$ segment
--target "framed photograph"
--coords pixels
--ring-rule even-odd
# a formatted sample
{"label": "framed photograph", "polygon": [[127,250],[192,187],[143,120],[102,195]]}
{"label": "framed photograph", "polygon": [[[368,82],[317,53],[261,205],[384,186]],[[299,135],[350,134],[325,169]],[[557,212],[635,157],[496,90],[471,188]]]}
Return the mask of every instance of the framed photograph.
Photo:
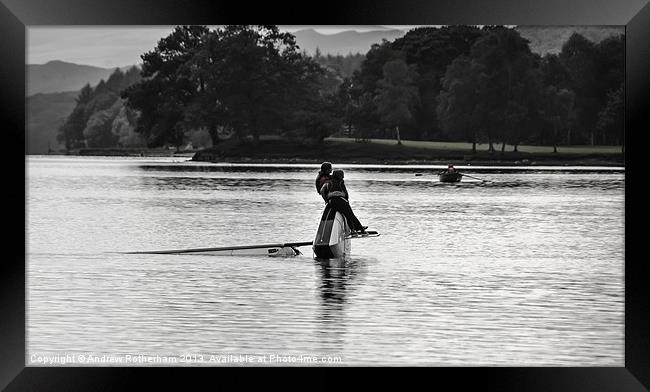
{"label": "framed photograph", "polygon": [[[266,370],[272,380],[283,381],[280,369],[340,371],[344,368],[416,368],[425,380],[449,381],[465,390],[478,380],[486,389],[528,391],[648,391],[650,386],[648,267],[626,238],[637,211],[629,202],[644,193],[625,178],[640,153],[647,124],[650,58],[650,5],[641,0],[516,2],[440,1],[394,5],[387,1],[298,5],[265,4],[242,10],[227,2],[188,1],[133,2],[2,0],[0,31],[2,107],[11,184],[4,189],[12,219],[4,233],[12,251],[2,264],[3,293],[0,299],[3,363],[0,369],[0,387],[9,391],[120,389],[144,375],[169,380],[187,368],[220,373]],[[245,21],[276,23],[267,25],[235,25]],[[18,158],[16,140],[26,147]]]}

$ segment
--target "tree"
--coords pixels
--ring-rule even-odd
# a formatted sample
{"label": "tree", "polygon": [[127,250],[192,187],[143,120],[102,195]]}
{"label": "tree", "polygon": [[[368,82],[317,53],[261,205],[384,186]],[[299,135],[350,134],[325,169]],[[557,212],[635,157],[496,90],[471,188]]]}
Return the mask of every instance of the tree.
{"label": "tree", "polygon": [[331,68],[342,78],[351,78],[354,72],[360,70],[361,64],[365,58],[365,55],[360,53],[354,54],[350,53],[344,56],[342,55],[333,55],[329,54],[320,57],[314,56],[312,59],[325,68]]}
{"label": "tree", "polygon": [[595,44],[579,34],[574,33],[563,46],[559,57],[569,76],[569,86],[575,93],[575,103],[579,121],[577,129],[580,135],[588,135],[589,144],[594,144],[595,129],[599,104],[598,92],[599,88],[598,78],[599,73],[598,60],[598,52]]}
{"label": "tree", "polygon": [[[88,146],[99,147],[108,147],[117,145],[117,138],[111,134],[114,127],[111,123],[115,118],[117,113],[123,108],[123,104],[119,97],[120,90],[136,82],[140,77],[138,69],[134,67],[125,74],[117,68],[106,81],[102,79],[94,89],[88,83],[83,87],[75,100],[76,105],[72,112],[65,120],[58,130],[57,140],[65,145],[67,150]],[[135,123],[135,116],[126,116],[122,121],[125,125],[129,121],[131,125]]]}
{"label": "tree", "polygon": [[409,67],[404,60],[393,60],[386,63],[383,68],[383,79],[379,80],[376,99],[378,111],[382,121],[385,125],[395,128],[397,141],[401,146],[400,126],[412,122],[413,118],[413,110],[419,99],[417,88],[413,81],[418,77],[414,67]]}
{"label": "tree", "polygon": [[353,122],[353,114],[355,107],[354,102],[352,98],[351,91],[353,87],[352,81],[348,78],[344,78],[342,82],[338,87],[333,97],[333,101],[336,115],[340,119],[342,124],[348,130],[348,135],[352,135]]}
{"label": "tree", "polygon": [[548,53],[541,60],[540,66],[542,73],[542,82],[545,87],[554,86],[557,88],[569,88],[570,84],[569,76],[568,72],[560,60],[558,55]]}
{"label": "tree", "polygon": [[403,36],[395,40],[391,46],[392,50],[401,52],[407,64],[414,65],[419,77],[415,81],[419,91],[420,103],[413,113],[417,132],[417,137],[421,139],[429,138],[439,132],[440,128],[436,114],[437,101],[436,99],[441,89],[441,78],[445,76],[446,69],[453,60],[463,55],[467,55],[477,39],[484,35],[483,31],[476,27],[470,26],[445,26],[440,28],[424,27],[412,29]]}
{"label": "tree", "polygon": [[351,102],[350,109],[350,121],[355,129],[355,138],[363,140],[369,139],[373,131],[375,131],[378,121],[377,107],[375,102],[375,98],[373,94],[369,92],[367,92]]}
{"label": "tree", "polygon": [[298,110],[309,111],[314,109],[312,98],[328,89],[323,83],[327,81],[324,69],[311,59],[298,52],[294,36],[288,33],[281,33],[276,26],[247,26],[233,25],[208,33],[204,45],[197,50],[194,56],[182,70],[200,87],[194,103],[205,115],[192,117],[212,129],[218,124],[232,129],[240,140],[250,134],[256,142],[262,132],[273,132],[295,125],[290,116]]}
{"label": "tree", "polygon": [[122,94],[128,107],[138,111],[140,115],[136,131],[144,135],[150,147],[160,146],[170,142],[178,146],[183,143],[183,130],[182,123],[184,106],[195,96],[201,85],[201,80],[196,81],[188,78],[186,73],[179,72],[180,67],[193,57],[196,49],[203,44],[208,29],[204,26],[177,26],[169,36],[161,39],[153,50],[142,55],[142,73],[143,81],[126,89]]}
{"label": "tree", "polygon": [[135,84],[139,82],[142,78],[140,69],[136,66],[133,66],[125,72],[123,77],[119,85],[118,91],[122,91]]}
{"label": "tree", "polygon": [[71,114],[67,117],[63,124],[58,131],[57,139],[60,143],[64,144],[67,150],[82,147],[84,146],[84,138],[83,131],[86,125],[85,112],[85,104],[78,104],[73,110]]}
{"label": "tree", "polygon": [[597,79],[599,83],[598,94],[600,110],[597,116],[596,130],[600,133],[600,142],[606,144],[614,142],[615,144],[623,143],[623,135],[624,129],[623,118],[625,61],[625,35],[619,35],[606,38],[597,45],[599,71],[599,75]]}
{"label": "tree", "polygon": [[598,72],[598,95],[600,103],[605,106],[609,100],[611,93],[618,90],[620,86],[624,83],[625,67],[625,35],[619,35],[606,38],[596,45]]}
{"label": "tree", "polygon": [[90,84],[86,84],[81,90],[79,95],[75,100],[78,106],[79,105],[84,105],[88,103],[93,98],[94,94],[93,90]]}
{"label": "tree", "polygon": [[117,140],[113,136],[111,132],[112,128],[111,126],[113,117],[111,115],[108,111],[99,111],[91,116],[87,123],[87,125],[84,129],[83,135],[86,142],[86,147],[105,147],[114,145]]}
{"label": "tree", "polygon": [[311,139],[317,142],[323,142],[324,138],[337,131],[343,124],[343,120],[338,114],[338,107],[335,96],[323,96],[317,95],[309,99],[294,112],[291,118],[292,124],[290,133],[294,136],[300,136],[301,140]]}
{"label": "tree", "polygon": [[[289,132],[293,128],[313,131],[315,137],[320,138],[329,115],[322,116],[317,112],[330,110],[330,98],[340,81],[334,73],[326,71],[312,59],[300,52],[292,34],[280,32],[277,26],[228,25],[211,31],[204,27],[177,27],[170,36],[160,41],[154,50],[143,55],[143,81],[123,94],[130,108],[139,110],[140,116],[137,130],[147,136],[150,145],[161,145],[165,143],[181,143],[184,135],[191,134],[192,130],[207,129],[214,144],[218,143],[221,130],[227,129],[242,141],[251,136],[256,143],[263,133]],[[333,121],[327,128],[334,126]]]}
{"label": "tree", "polygon": [[566,139],[570,140],[570,135],[571,123],[574,118],[574,102],[575,94],[567,89],[559,89],[553,85],[546,87],[544,93],[544,97],[542,109],[542,116],[545,122],[550,125],[552,131],[550,137],[553,148],[553,152],[556,153],[559,140],[559,131],[566,129],[568,134]]}
{"label": "tree", "polygon": [[495,138],[502,143],[502,153],[507,141],[517,147],[527,129],[526,125],[534,114],[536,105],[538,101],[540,75],[537,71],[538,60],[531,52],[527,40],[521,37],[516,30],[500,26],[486,27],[487,34],[477,40],[471,49],[470,58],[480,65],[481,72],[486,76],[482,98],[487,112],[487,119],[488,123],[485,127],[491,152],[493,149],[492,143]]}
{"label": "tree", "polygon": [[462,140],[472,143],[472,153],[476,154],[476,145],[481,135],[488,135],[488,126],[489,78],[483,71],[483,66],[466,56],[460,56],[450,64],[442,80],[442,89],[437,98],[437,114],[442,129],[448,139],[455,141]]}
{"label": "tree", "polygon": [[612,142],[616,144],[623,144],[623,139],[625,127],[624,120],[624,87],[622,84],[618,89],[611,92],[608,96],[608,100],[607,104],[598,116],[597,130],[601,133],[602,140],[604,144],[608,144],[608,142]]}
{"label": "tree", "polygon": [[65,146],[67,150],[84,146],[84,141],[83,131],[85,127],[87,119],[85,112],[86,112],[86,105],[93,99],[94,95],[93,88],[87,83],[80,91],[79,95],[75,99],[76,105],[72,112],[64,121],[58,129],[57,134],[57,141]]}
{"label": "tree", "polygon": [[403,59],[402,53],[393,49],[390,42],[384,39],[381,43],[372,45],[361,65],[361,69],[353,74],[353,79],[354,85],[353,96],[356,100],[362,95],[367,92],[373,93],[377,90],[379,81],[383,78],[383,68],[386,63],[392,60],[399,59]]}

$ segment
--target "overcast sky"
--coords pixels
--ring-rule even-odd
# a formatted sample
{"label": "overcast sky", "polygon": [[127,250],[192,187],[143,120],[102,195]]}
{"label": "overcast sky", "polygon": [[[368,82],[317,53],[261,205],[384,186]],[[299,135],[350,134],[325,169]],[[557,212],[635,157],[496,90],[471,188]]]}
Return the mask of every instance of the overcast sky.
{"label": "overcast sky", "polygon": [[[90,26],[84,27],[76,26],[72,27],[64,26],[54,27],[35,26],[27,28],[27,64],[43,64],[53,60],[60,60],[73,63],[96,66],[106,68],[121,67],[141,63],[140,55],[154,48],[159,39],[168,35],[172,30],[174,26],[126,26],[104,27]],[[391,28],[408,30],[409,26],[293,26],[279,26],[282,30],[293,32],[303,29],[311,28],[323,34],[332,34],[347,30],[365,31],[387,29]]]}

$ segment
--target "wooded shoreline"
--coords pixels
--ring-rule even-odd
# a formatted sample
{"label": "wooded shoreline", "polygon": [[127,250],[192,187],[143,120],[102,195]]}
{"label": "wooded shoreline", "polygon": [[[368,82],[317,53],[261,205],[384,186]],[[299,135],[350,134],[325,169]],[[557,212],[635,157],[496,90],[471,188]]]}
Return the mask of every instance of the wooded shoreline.
{"label": "wooded shoreline", "polygon": [[548,152],[538,152],[543,147],[527,147],[536,152],[516,151],[501,151],[497,148],[493,153],[486,150],[484,145],[474,153],[470,149],[457,147],[451,144],[444,144],[437,148],[427,147],[418,147],[385,143],[378,143],[343,141],[328,141],[321,143],[292,142],[284,140],[255,143],[246,143],[229,141],[207,149],[199,150],[112,148],[108,149],[90,148],[71,151],[66,155],[95,156],[168,157],[182,157],[195,162],[232,163],[276,163],[317,164],[326,161],[355,164],[400,164],[441,165],[451,163],[456,165],[521,166],[626,166],[622,149],[617,152],[597,146],[565,147],[569,152],[563,152],[561,145],[556,153],[552,152],[552,147],[547,147]]}

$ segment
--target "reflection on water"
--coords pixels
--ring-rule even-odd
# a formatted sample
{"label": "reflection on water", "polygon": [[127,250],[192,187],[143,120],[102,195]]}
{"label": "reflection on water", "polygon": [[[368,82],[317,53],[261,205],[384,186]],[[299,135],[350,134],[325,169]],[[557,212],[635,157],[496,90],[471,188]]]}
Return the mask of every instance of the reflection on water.
{"label": "reflection on water", "polygon": [[358,267],[357,262],[338,259],[327,260],[325,259],[316,259],[320,279],[319,286],[319,292],[321,300],[321,307],[319,318],[320,327],[317,331],[320,340],[333,348],[341,349],[344,343],[345,329],[346,324],[345,315],[346,304],[349,299],[350,282],[358,272]]}
{"label": "reflection on water", "polygon": [[479,177],[451,184],[437,182],[437,176],[416,176],[423,168],[346,165],[346,181],[354,211],[364,223],[383,234],[379,237],[353,239],[350,261],[314,260],[310,247],[300,248],[304,255],[288,258],[176,255],[123,255],[122,251],[194,248],[313,240],[324,205],[312,186],[318,165],[252,166],[209,165],[163,160],[45,157],[28,159],[27,224],[27,354],[61,354],[72,353],[174,355],[280,354],[341,356],[343,364],[446,365],[623,366],[624,172],[614,170],[570,171],[495,170],[469,171]]}

